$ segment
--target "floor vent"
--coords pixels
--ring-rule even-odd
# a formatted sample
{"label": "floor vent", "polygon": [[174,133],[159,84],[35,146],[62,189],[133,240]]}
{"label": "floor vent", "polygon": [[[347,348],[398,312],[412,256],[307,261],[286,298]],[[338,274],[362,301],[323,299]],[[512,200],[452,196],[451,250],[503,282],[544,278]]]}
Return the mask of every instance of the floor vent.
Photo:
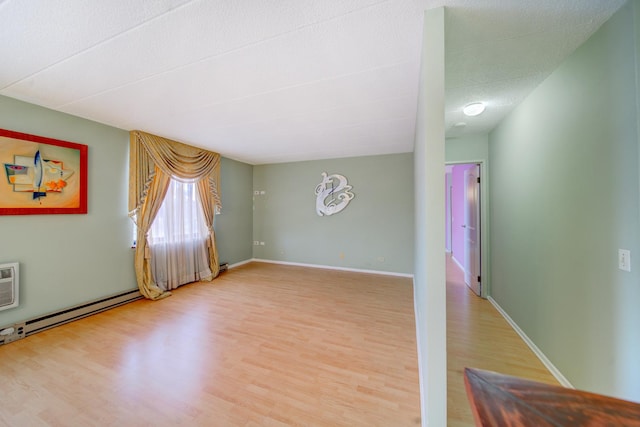
{"label": "floor vent", "polygon": [[103,298],[90,302],[34,318],[18,324],[13,325],[0,329],[0,344],[6,344],[42,331],[67,323],[102,312],[110,309],[143,298],[138,290],[132,290],[126,292]]}

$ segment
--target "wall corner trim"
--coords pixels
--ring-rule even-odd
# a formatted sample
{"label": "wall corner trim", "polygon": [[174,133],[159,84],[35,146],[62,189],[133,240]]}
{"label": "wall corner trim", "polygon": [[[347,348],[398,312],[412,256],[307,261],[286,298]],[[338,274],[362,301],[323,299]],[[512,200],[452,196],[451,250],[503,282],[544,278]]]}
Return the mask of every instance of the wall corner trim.
{"label": "wall corner trim", "polygon": [[491,303],[510,325],[514,330],[525,342],[529,347],[555,378],[559,381],[562,386],[573,389],[576,389],[553,364],[546,356],[524,332],[517,324],[490,295],[488,299]]}

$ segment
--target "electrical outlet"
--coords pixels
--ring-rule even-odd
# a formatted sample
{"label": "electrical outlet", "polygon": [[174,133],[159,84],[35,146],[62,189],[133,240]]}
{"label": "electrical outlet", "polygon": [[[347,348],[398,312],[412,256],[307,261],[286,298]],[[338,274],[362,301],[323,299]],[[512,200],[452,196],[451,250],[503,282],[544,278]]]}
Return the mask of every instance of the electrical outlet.
{"label": "electrical outlet", "polygon": [[24,322],[19,324],[15,324],[14,326],[5,328],[0,331],[0,343],[7,344],[14,341],[21,339],[25,337],[25,326]]}
{"label": "electrical outlet", "polygon": [[258,246],[260,242],[258,241],[253,241],[253,244],[254,246]]}
{"label": "electrical outlet", "polygon": [[630,272],[631,270],[630,250],[620,249],[619,248],[618,255],[618,265],[619,269],[625,271]]}
{"label": "electrical outlet", "polygon": [[260,241],[259,244],[261,246],[265,246],[265,242],[264,241]]}
{"label": "electrical outlet", "polygon": [[261,193],[257,190],[254,190],[253,193],[253,195],[258,195]]}

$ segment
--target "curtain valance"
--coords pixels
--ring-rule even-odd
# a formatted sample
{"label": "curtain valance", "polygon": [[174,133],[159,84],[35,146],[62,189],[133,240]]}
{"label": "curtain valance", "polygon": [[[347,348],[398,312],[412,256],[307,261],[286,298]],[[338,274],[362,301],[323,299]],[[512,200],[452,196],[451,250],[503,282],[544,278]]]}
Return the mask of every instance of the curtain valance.
{"label": "curtain valance", "polygon": [[130,169],[129,192],[129,213],[132,217],[138,212],[148,193],[150,184],[154,177],[157,168],[167,175],[181,180],[192,181],[199,181],[206,178],[209,182],[209,189],[216,212],[220,211],[221,207],[219,187],[220,154],[192,146],[137,130],[130,132]]}

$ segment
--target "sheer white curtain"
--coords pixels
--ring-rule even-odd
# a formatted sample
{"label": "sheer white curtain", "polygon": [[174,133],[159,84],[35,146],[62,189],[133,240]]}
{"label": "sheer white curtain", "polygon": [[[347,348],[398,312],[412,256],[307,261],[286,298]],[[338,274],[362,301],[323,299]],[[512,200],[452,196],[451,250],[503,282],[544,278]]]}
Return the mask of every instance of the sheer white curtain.
{"label": "sheer white curtain", "polygon": [[212,273],[209,267],[207,243],[208,232],[197,190],[196,183],[183,182],[172,179],[159,211],[149,231],[148,240],[151,253],[151,270],[157,286],[164,291],[174,289],[183,284],[203,279],[207,280],[211,278]]}

